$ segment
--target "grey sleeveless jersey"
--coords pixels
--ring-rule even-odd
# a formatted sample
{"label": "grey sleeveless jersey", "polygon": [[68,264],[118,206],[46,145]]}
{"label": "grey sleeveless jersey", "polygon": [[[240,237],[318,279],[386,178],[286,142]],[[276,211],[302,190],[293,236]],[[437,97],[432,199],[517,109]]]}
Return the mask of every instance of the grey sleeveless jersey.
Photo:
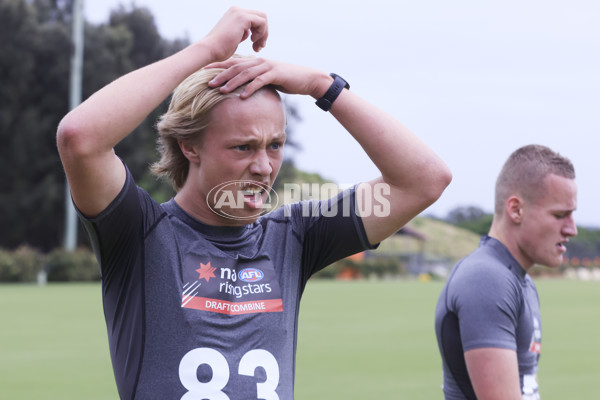
{"label": "grey sleeveless jersey", "polygon": [[299,302],[308,277],[332,262],[370,247],[360,218],[354,212],[354,188],[325,203],[330,210],[337,207],[340,212],[322,215],[314,204],[302,203],[287,205],[259,218],[257,222],[241,227],[216,227],[203,224],[189,216],[172,200],[159,206],[146,192],[136,186],[129,172],[123,190],[108,208],[95,219],[82,218],[101,266],[103,301],[113,367],[119,393],[122,399],[219,399],[292,399]]}

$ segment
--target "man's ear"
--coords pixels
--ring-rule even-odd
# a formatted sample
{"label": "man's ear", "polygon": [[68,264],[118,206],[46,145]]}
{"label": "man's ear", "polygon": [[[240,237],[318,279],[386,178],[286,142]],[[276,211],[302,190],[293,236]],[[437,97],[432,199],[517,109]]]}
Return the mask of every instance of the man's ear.
{"label": "man's ear", "polygon": [[505,210],[507,215],[513,223],[518,224],[521,222],[523,213],[523,203],[521,199],[517,196],[512,196],[505,202]]}
{"label": "man's ear", "polygon": [[200,162],[200,158],[198,148],[198,146],[187,143],[183,143],[182,141],[178,141],[179,146],[183,154],[188,160],[191,163],[198,163]]}

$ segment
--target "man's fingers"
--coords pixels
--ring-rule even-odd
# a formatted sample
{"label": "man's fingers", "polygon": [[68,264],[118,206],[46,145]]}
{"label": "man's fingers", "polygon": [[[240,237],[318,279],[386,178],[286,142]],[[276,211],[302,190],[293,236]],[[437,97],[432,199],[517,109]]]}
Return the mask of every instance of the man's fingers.
{"label": "man's fingers", "polygon": [[238,58],[234,57],[224,61],[220,62],[212,63],[204,68],[220,68],[225,70],[220,73],[212,80],[208,83],[212,87],[216,87],[222,85],[254,64],[249,62],[253,59],[243,58]]}
{"label": "man's fingers", "polygon": [[257,52],[266,46],[266,44],[268,37],[268,23],[266,14],[259,11],[249,10],[250,16],[251,14],[249,31],[246,32],[246,35],[242,41],[246,39],[250,33],[250,39],[253,43],[252,48]]}
{"label": "man's fingers", "polygon": [[237,47],[243,42],[250,38],[254,50],[258,51],[266,46],[266,42],[268,37],[268,27],[266,14],[258,11],[248,10],[242,9],[238,7],[231,7],[227,12],[207,36],[211,46],[214,60],[225,60],[235,53]]}
{"label": "man's fingers", "polygon": [[268,83],[265,74],[270,70],[267,64],[257,64],[259,65],[249,66],[245,68],[238,68],[239,66],[234,66],[222,73],[224,74],[231,72],[230,76],[225,76],[226,82],[225,84],[221,86],[221,92],[228,93],[247,83],[248,85],[241,97],[246,97]]}
{"label": "man's fingers", "polygon": [[260,26],[258,30],[252,30],[251,40],[253,43],[253,48],[255,52],[259,52],[262,48],[266,47],[266,43],[268,38],[268,27],[265,21],[265,24]]}
{"label": "man's fingers", "polygon": [[241,44],[243,42],[249,37],[250,33],[248,30],[245,30],[240,41]]}
{"label": "man's fingers", "polygon": [[220,87],[221,93],[229,93],[235,90],[239,87],[247,83],[248,85],[243,92],[242,97],[247,97],[262,87],[269,84],[272,78],[269,73],[272,67],[269,63],[261,59],[237,59],[233,58],[224,62],[214,63],[209,66],[211,68],[224,68],[225,70],[220,73],[212,80],[208,83],[212,87]]}

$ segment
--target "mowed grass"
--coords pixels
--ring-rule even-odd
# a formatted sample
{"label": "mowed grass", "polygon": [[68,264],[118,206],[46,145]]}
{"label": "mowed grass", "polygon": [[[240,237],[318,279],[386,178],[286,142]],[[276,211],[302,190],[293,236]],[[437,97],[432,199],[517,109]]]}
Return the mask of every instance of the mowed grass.
{"label": "mowed grass", "polygon": [[301,306],[300,313],[296,377],[296,398],[300,400],[317,399],[440,399],[441,371],[433,325],[435,304],[442,285],[438,283],[400,282],[351,282],[315,281],[308,284]]}
{"label": "mowed grass", "polygon": [[[433,327],[433,313],[442,282],[423,283],[414,281],[382,282],[343,282],[314,280],[308,284],[300,311],[296,380],[296,399],[441,399],[441,368]],[[58,399],[118,399],[111,368],[98,284],[51,284],[45,287],[30,285],[0,285],[0,398],[13,400]],[[542,303],[543,341],[539,378],[543,400],[598,399],[597,383],[600,378],[600,348],[596,336],[600,329],[600,282],[588,282],[553,280],[536,280]]]}
{"label": "mowed grass", "polygon": [[118,398],[110,361],[106,329],[102,310],[100,284],[51,284],[43,287],[32,285],[0,285],[0,399],[23,400],[52,399],[70,400],[79,399],[97,400]]}
{"label": "mowed grass", "polygon": [[[443,282],[422,283],[413,281],[389,282],[338,282],[316,281],[309,284],[301,307],[297,362],[296,398],[300,400],[315,399],[443,399],[441,388],[441,360],[438,353],[434,330],[434,310]],[[600,282],[590,282],[536,279],[542,307],[543,341],[539,375],[542,399],[547,400],[584,399],[598,399],[598,381],[600,377],[600,344],[596,338],[600,329]]]}

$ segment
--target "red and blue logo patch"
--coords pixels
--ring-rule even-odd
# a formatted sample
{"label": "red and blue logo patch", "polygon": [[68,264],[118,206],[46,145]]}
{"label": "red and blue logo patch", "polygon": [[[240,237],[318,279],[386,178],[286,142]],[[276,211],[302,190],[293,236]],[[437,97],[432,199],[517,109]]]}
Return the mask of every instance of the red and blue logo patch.
{"label": "red and blue logo patch", "polygon": [[238,275],[239,279],[245,282],[257,282],[263,279],[264,275],[264,273],[260,270],[256,268],[246,268],[240,271],[239,271]]}

